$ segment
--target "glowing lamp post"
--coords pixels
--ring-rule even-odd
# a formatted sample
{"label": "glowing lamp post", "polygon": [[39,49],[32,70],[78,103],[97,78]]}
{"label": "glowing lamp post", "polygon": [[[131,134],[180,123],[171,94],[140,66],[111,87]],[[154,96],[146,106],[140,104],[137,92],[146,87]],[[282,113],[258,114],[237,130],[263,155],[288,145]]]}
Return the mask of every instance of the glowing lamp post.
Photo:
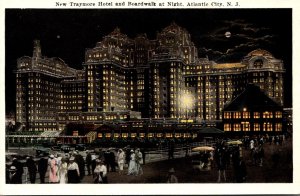
{"label": "glowing lamp post", "polygon": [[193,99],[191,95],[186,93],[184,94],[182,94],[181,99],[182,107],[185,108],[186,112],[186,123],[188,120],[188,109],[192,107],[193,101]]}

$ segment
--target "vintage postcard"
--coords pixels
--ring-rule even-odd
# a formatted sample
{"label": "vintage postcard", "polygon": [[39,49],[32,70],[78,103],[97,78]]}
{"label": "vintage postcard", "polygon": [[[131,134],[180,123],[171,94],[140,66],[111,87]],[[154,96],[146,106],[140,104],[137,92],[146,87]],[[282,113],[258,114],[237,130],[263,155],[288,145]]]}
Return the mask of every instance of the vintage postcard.
{"label": "vintage postcard", "polygon": [[266,1],[149,1],[137,0],[87,1],[51,0],[37,2],[27,1],[5,1],[1,4],[2,48],[1,58],[3,67],[1,87],[3,95],[1,109],[3,119],[2,152],[1,188],[3,195],[36,194],[73,194],[77,195],[100,194],[259,194],[299,194],[298,143],[297,124],[297,92],[298,36],[299,4],[292,0],[284,2]]}

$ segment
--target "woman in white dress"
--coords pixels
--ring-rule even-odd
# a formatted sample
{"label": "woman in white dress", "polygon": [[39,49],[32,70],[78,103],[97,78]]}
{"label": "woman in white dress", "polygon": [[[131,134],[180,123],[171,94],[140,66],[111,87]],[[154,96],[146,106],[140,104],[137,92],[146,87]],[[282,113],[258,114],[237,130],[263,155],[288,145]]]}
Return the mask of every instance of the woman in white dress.
{"label": "woman in white dress", "polygon": [[57,175],[57,179],[59,183],[60,177],[60,171],[62,160],[61,162],[62,158],[60,155],[61,154],[56,154],[55,157],[56,161],[57,173],[56,171]]}
{"label": "woman in white dress", "polygon": [[96,167],[94,171],[95,176],[94,181],[94,183],[108,183],[107,176],[107,169],[102,160],[97,159],[96,162]]}
{"label": "woman in white dress", "polygon": [[128,170],[128,174],[126,175],[136,175],[137,171],[136,163],[135,154],[133,150],[131,150],[130,153],[130,160]]}
{"label": "woman in white dress", "polygon": [[67,160],[63,158],[61,161],[60,167],[59,171],[60,169],[60,180],[59,178],[60,184],[64,184],[67,183],[67,179],[68,165],[66,161]]}
{"label": "woman in white dress", "polygon": [[80,177],[79,179],[80,174],[78,165],[75,161],[75,157],[71,156],[69,160],[70,162],[68,166],[68,174],[67,172],[68,178],[68,183],[79,183],[80,181]]}
{"label": "woman in white dress", "polygon": [[119,174],[122,174],[123,172],[124,165],[125,161],[125,154],[123,150],[121,149],[119,149],[117,156],[118,166],[119,170]]}

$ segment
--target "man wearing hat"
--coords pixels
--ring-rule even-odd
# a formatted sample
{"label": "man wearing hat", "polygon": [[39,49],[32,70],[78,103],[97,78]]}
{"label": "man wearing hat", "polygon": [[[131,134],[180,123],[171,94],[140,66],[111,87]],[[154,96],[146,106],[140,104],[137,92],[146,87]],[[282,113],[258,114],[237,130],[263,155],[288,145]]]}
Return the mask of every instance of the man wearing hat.
{"label": "man wearing hat", "polygon": [[87,149],[86,151],[86,159],[85,160],[88,173],[88,175],[91,175],[91,168],[92,158],[91,154]]}
{"label": "man wearing hat", "polygon": [[17,170],[15,166],[11,166],[9,170],[10,174],[10,179],[9,183],[12,184],[19,184],[17,176]]}
{"label": "man wearing hat", "polygon": [[116,160],[114,150],[115,149],[111,148],[109,150],[109,164],[111,168],[112,173],[113,172],[116,172]]}
{"label": "man wearing hat", "polygon": [[43,183],[41,184],[45,183],[45,177],[48,167],[48,155],[49,154],[45,153],[44,152],[43,157],[40,158],[38,165],[38,170],[40,177],[40,183]]}
{"label": "man wearing hat", "polygon": [[131,149],[128,147],[126,147],[125,150],[125,165],[126,163],[128,168],[129,167],[130,159],[131,151],[130,153]]}
{"label": "man wearing hat", "polygon": [[18,184],[22,184],[22,177],[23,173],[24,169],[23,171],[23,166],[21,162],[15,157],[16,158],[13,158],[12,166],[15,166],[16,170],[16,176],[17,182]]}
{"label": "man wearing hat", "polygon": [[110,157],[110,148],[106,149],[106,151],[104,153],[104,162],[107,168],[108,173],[110,170],[111,172],[111,167],[110,162],[111,164]]}
{"label": "man wearing hat", "polygon": [[84,178],[85,174],[85,161],[82,155],[77,151],[76,152],[75,156],[74,154],[75,160],[76,164],[77,163],[79,170],[80,174],[79,177],[80,175],[80,180],[82,180]]}
{"label": "man wearing hat", "polygon": [[26,165],[28,169],[29,175],[29,177],[31,184],[34,184],[36,179],[36,174],[37,170],[35,162],[32,157],[32,156],[28,157],[26,159]]}
{"label": "man wearing hat", "polygon": [[65,157],[68,161],[70,157],[70,154],[69,153],[65,153]]}

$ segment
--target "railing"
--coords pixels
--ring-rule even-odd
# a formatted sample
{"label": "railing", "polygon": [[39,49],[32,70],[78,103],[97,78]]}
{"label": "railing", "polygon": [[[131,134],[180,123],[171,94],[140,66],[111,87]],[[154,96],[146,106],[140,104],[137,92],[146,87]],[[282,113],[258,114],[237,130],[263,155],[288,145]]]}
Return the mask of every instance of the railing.
{"label": "railing", "polygon": [[[176,144],[174,148],[174,152],[173,157],[176,158],[180,158],[185,157],[187,154],[191,155],[195,154],[195,152],[191,152],[192,148],[199,146],[214,146],[216,142],[212,141],[207,141],[205,142],[194,142],[187,145],[188,144]],[[167,147],[160,147],[156,150],[147,151],[146,156],[146,163],[159,161],[166,160],[169,158],[169,148]]]}
{"label": "railing", "polygon": [[[191,149],[198,146],[214,146],[216,142],[212,141],[207,141],[205,142],[195,142],[187,144],[175,144],[174,149],[173,158],[180,158],[184,157],[188,154],[187,153],[191,156],[197,153],[198,152],[192,152]],[[169,159],[169,148],[166,146],[161,146],[156,149],[152,149],[146,152],[145,161],[147,163],[161,161]],[[25,184],[30,184],[29,173],[27,167],[23,167],[24,171],[22,178],[22,183]],[[45,183],[49,182],[49,174],[47,170],[45,177]],[[36,183],[40,183],[40,179],[39,174],[37,171],[36,178]],[[85,166],[85,172],[87,175],[87,169]]]}

